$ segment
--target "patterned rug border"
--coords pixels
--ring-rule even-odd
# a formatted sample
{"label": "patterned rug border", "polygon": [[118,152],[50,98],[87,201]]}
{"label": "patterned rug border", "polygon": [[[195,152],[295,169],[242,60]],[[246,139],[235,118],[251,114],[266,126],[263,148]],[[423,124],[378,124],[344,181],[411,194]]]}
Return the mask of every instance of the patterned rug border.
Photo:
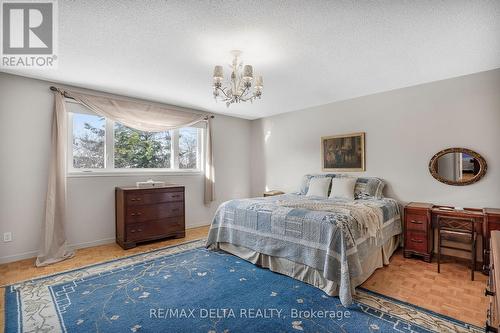
{"label": "patterned rug border", "polygon": [[34,282],[45,279],[77,271],[83,269],[85,269],[107,264],[118,261],[132,258],[168,249],[193,243],[202,241],[206,241],[205,237],[193,240],[192,240],[177,244],[171,245],[166,246],[155,249],[150,250],[113,259],[92,264],[82,266],[77,268],[71,269],[49,274],[38,276],[34,278],[28,279],[12,282],[6,284],[0,285],[0,288],[7,288],[12,286],[28,282]]}
{"label": "patterned rug border", "polygon": [[[73,273],[78,271],[101,266],[105,266],[117,262],[140,257],[175,248],[179,248],[179,252],[163,254],[168,256],[184,252],[198,248],[203,248],[206,238],[201,238],[174,245],[165,246],[160,248],[138,253],[92,264],[73,269],[62,271],[33,278],[7,284],[0,287],[5,288],[6,292],[5,297],[7,297],[7,288],[26,283],[30,283],[45,280],[67,274]],[[467,330],[480,332],[484,331],[484,328],[436,312],[383,294],[361,287],[355,288],[360,292],[395,304],[401,306],[406,307],[438,319]],[[378,311],[384,311],[362,301],[362,299],[353,299],[358,303]],[[401,318],[399,319],[421,327],[427,329],[414,322]],[[184,246],[190,247],[183,249]],[[134,265],[134,262],[129,265]]]}
{"label": "patterned rug border", "polygon": [[397,299],[393,297],[382,294],[368,289],[360,286],[355,289],[366,293],[395,303],[400,305],[407,306],[436,317],[455,323],[455,324],[474,329],[481,331],[484,331],[484,327],[480,327],[476,325],[462,321],[458,319],[430,310],[414,304]]}

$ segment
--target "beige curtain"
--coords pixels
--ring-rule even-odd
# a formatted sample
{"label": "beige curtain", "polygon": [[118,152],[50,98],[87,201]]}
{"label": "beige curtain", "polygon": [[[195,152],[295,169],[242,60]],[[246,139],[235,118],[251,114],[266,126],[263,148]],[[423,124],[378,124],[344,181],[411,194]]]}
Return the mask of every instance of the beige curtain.
{"label": "beige curtain", "polygon": [[215,180],[215,176],[213,156],[212,142],[211,117],[207,121],[206,131],[205,150],[205,183],[204,190],[205,188],[204,197],[204,202],[207,206],[211,202],[215,200],[215,185],[214,187]]}
{"label": "beige curtain", "polygon": [[55,94],[55,105],[52,132],[52,146],[53,156],[51,160],[45,217],[42,230],[42,247],[36,262],[36,266],[42,266],[63,260],[72,256],[72,252],[67,250],[65,233],[66,211],[66,186],[67,118],[64,101],[64,97],[71,98],[85,106],[100,116],[119,122],[126,126],[142,131],[157,132],[186,127],[203,122],[206,128],[205,145],[204,149],[205,171],[205,183],[204,203],[208,204],[215,200],[214,192],[214,170],[211,125],[211,119],[205,115],[169,109],[155,105],[138,102],[126,99],[119,99],[90,95],[78,92],[57,90]]}
{"label": "beige curtain", "polygon": [[52,135],[51,140],[52,152],[49,169],[48,186],[46,201],[45,216],[42,231],[42,238],[40,251],[35,263],[38,267],[43,266],[69,258],[73,256],[73,252],[68,250],[66,244],[65,226],[66,216],[66,148],[67,118],[64,99],[60,93],[56,93],[54,107],[52,127]]}

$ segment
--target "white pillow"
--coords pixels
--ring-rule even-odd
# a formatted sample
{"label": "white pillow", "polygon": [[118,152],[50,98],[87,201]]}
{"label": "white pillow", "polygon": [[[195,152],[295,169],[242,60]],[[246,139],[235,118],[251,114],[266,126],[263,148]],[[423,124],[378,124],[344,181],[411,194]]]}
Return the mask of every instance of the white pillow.
{"label": "white pillow", "polygon": [[307,192],[306,196],[313,196],[328,197],[328,192],[331,180],[331,178],[329,177],[319,177],[311,179],[309,186],[308,192]]}
{"label": "white pillow", "polygon": [[354,200],[354,189],[356,184],[357,178],[347,177],[343,178],[332,178],[332,187],[329,198],[343,198],[352,201]]}

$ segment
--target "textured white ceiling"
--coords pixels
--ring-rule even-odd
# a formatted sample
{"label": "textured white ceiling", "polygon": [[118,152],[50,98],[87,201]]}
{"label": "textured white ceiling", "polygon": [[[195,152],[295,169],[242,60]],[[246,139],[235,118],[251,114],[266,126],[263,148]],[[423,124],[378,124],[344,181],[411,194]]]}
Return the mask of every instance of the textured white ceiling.
{"label": "textured white ceiling", "polygon": [[[215,1],[69,1],[59,0],[59,66],[57,70],[18,71],[14,73],[172,104],[252,119],[369,94],[472,73],[500,67],[500,1],[449,0],[445,1]],[[230,63],[229,51],[234,48],[244,50],[243,61],[254,65],[255,72],[264,76],[265,89],[263,99],[253,104],[232,105],[228,110],[222,103],[216,104],[211,95],[211,74],[213,65]]]}

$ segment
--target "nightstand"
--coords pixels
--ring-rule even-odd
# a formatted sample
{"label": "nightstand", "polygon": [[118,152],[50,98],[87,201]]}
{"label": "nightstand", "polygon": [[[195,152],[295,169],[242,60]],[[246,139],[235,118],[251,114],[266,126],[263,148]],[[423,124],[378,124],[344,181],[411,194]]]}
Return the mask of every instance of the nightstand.
{"label": "nightstand", "polygon": [[433,204],[412,202],[405,206],[404,241],[404,257],[407,258],[413,255],[421,256],[426,262],[431,262],[433,247],[433,235],[431,223],[432,221],[432,212]]}
{"label": "nightstand", "polygon": [[267,191],[263,193],[263,196],[266,197],[272,196],[285,194],[284,192],[277,190],[269,190],[271,191]]}

